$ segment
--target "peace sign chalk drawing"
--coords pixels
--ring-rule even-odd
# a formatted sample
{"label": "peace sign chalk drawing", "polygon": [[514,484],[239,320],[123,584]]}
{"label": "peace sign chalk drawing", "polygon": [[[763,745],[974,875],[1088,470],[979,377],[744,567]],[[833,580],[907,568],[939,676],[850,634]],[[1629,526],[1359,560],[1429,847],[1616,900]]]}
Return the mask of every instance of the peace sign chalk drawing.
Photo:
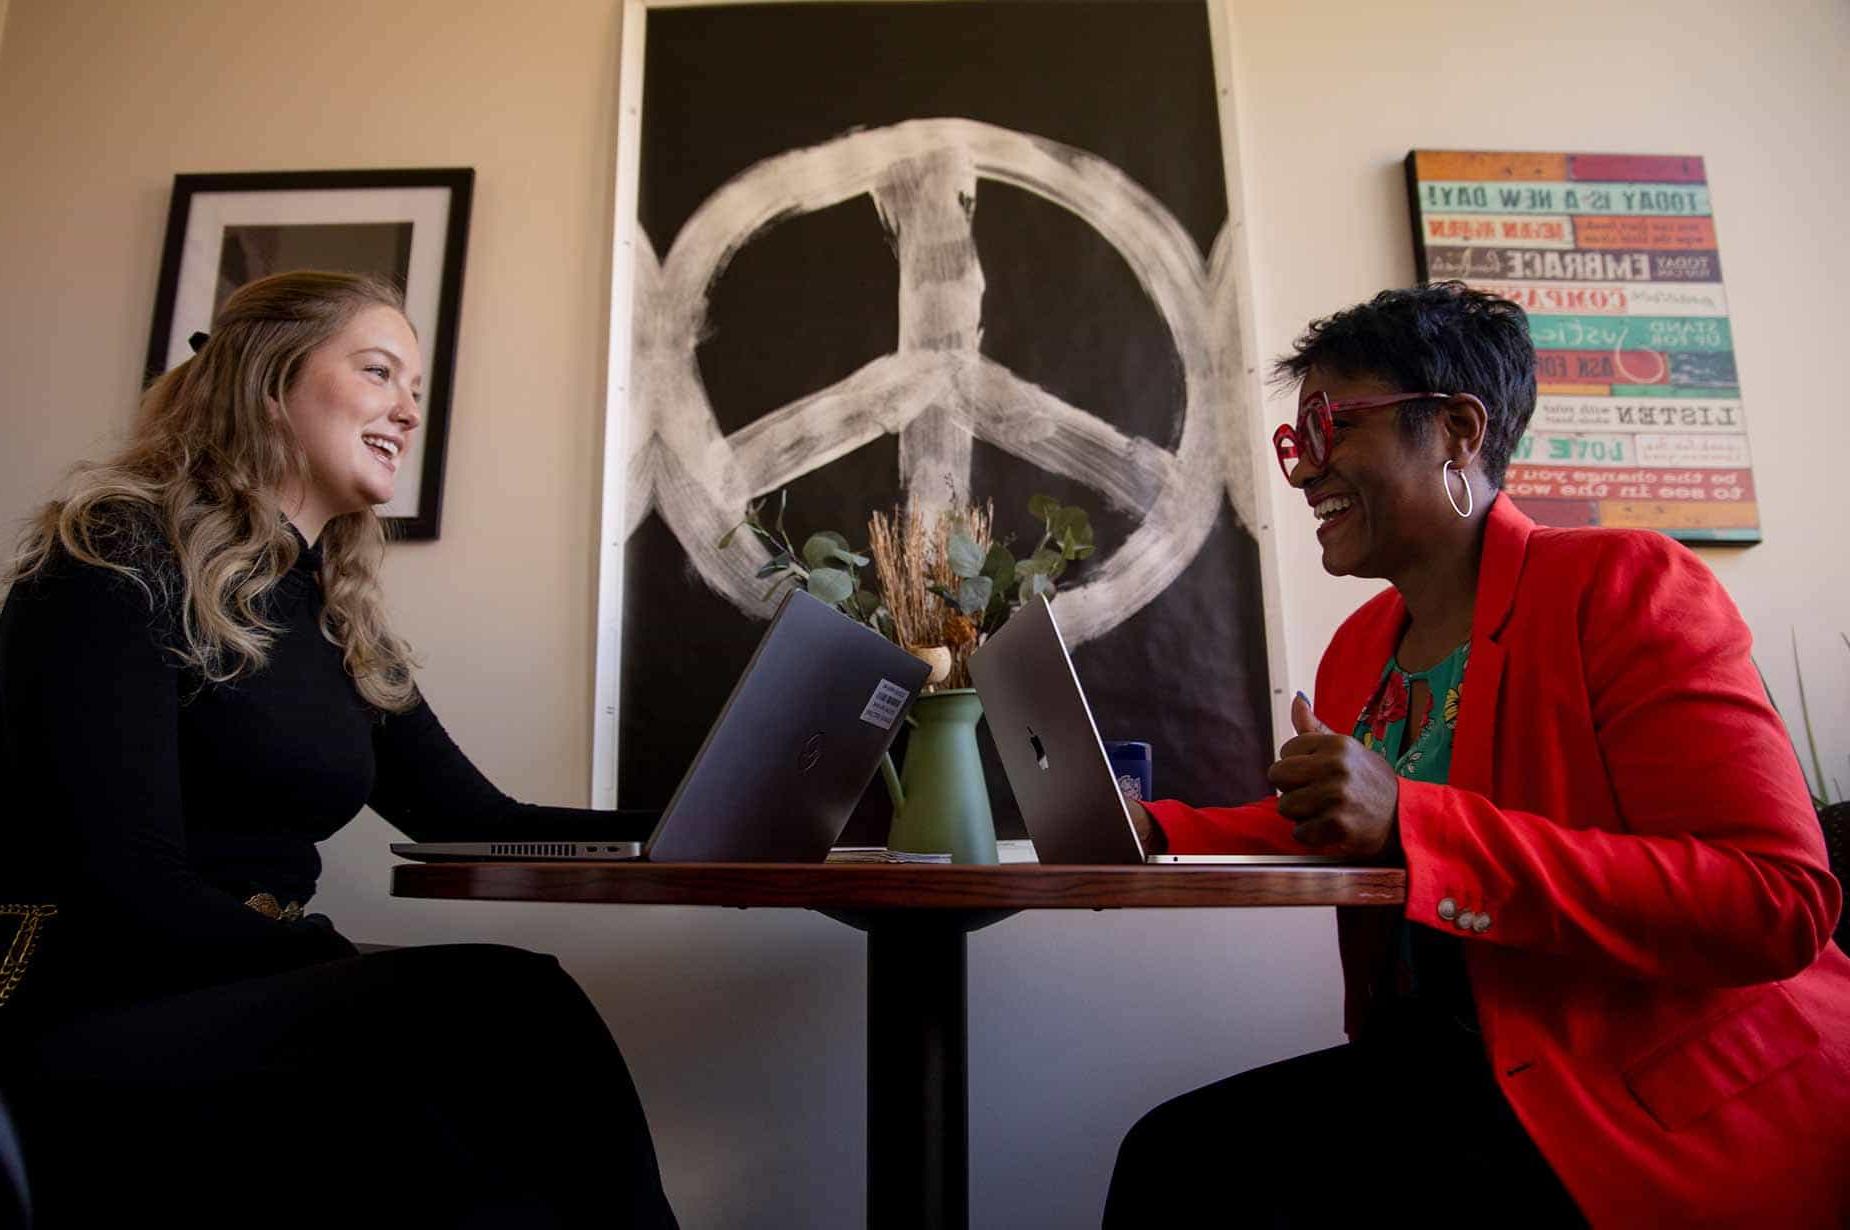
{"label": "peace sign chalk drawing", "polygon": [[[1083,584],[1061,590],[1054,602],[1069,645],[1110,631],[1160,594],[1195,557],[1212,528],[1224,493],[1244,526],[1254,526],[1251,461],[1236,445],[1246,436],[1230,228],[1223,225],[1205,266],[1189,236],[1160,202],[1112,164],[1076,148],[977,121],[937,117],[861,131],[761,160],[718,188],[688,219],[662,261],[638,234],[624,534],[632,534],[652,507],[658,510],[703,580],[748,615],[767,619],[772,609],[755,574],[768,555],[747,535],[722,552],[715,544],[753,500],[886,434],[898,434],[902,484],[910,501],[927,512],[969,496],[972,440],[980,439],[1051,472],[1082,482],[1141,523]],[[1116,248],[1162,315],[1184,369],[1185,410],[1179,444],[1174,453],[1133,435],[1015,375],[979,352],[984,281],[971,226],[979,178],[1032,192],[1082,218]],[[706,323],[708,292],[736,253],[762,228],[863,195],[871,194],[900,264],[897,349],[826,388],[779,407],[729,435],[722,434],[701,381],[695,351]]]}

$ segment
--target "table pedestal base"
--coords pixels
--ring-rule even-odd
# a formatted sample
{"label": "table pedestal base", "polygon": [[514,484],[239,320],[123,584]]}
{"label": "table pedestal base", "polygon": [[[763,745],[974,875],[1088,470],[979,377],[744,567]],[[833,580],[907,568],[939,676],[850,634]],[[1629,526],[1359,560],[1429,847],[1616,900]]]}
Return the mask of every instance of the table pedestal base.
{"label": "table pedestal base", "polygon": [[869,960],[867,1222],[870,1227],[927,1230],[965,1230],[969,1223],[968,1187],[966,933],[1007,917],[1012,911],[945,911],[829,913],[867,931]]}

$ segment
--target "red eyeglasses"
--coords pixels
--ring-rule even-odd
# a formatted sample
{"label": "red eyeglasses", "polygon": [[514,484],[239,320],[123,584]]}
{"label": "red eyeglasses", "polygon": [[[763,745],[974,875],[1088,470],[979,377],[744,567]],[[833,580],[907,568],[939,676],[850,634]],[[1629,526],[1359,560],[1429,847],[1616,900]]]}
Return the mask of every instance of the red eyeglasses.
{"label": "red eyeglasses", "polygon": [[1443,399],[1455,396],[1447,393],[1422,392],[1375,396],[1333,401],[1320,390],[1301,403],[1296,425],[1281,424],[1274,433],[1273,442],[1281,468],[1288,482],[1300,453],[1314,465],[1320,467],[1326,463],[1334,445],[1334,414],[1383,408],[1413,401]]}

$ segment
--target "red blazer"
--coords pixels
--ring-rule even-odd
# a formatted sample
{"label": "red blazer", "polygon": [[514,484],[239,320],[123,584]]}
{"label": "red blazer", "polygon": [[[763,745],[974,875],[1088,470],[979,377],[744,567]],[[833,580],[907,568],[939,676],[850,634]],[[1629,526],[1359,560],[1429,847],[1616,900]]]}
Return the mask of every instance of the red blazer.
{"label": "red blazer", "polygon": [[[1691,552],[1653,532],[1540,528],[1501,497],[1490,509],[1449,785],[1401,782],[1397,817],[1409,875],[1405,917],[1460,934],[1486,1048],[1501,1088],[1538,1147],[1596,1226],[1850,1226],[1850,959],[1829,941],[1841,901],[1795,754],[1750,659],[1750,633],[1720,583]],[[1362,607],[1341,626],[1318,668],[1315,710],[1331,729],[1352,730],[1404,628],[1405,605],[1391,588]],[[1150,806],[1176,852],[1297,849],[1275,803],[1199,810],[1166,800]],[[1379,910],[1338,910],[1349,1033],[1363,1020],[1393,921]]]}

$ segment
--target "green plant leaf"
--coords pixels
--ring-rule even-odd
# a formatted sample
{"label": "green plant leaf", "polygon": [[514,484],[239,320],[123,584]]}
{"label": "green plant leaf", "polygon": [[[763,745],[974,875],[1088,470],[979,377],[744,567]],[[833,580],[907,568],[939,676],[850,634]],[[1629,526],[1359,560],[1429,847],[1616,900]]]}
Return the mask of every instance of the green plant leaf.
{"label": "green plant leaf", "polygon": [[992,629],[998,627],[1006,620],[1011,609],[1011,590],[997,587],[980,621],[982,627]]}
{"label": "green plant leaf", "polygon": [[805,561],[812,567],[827,566],[832,560],[854,568],[865,567],[870,561],[866,555],[855,552],[842,534],[832,531],[821,531],[814,534],[806,541],[803,550]]}
{"label": "green plant leaf", "polygon": [[792,564],[791,557],[786,553],[780,553],[760,567],[755,574],[756,578],[761,579],[790,568]]}
{"label": "green plant leaf", "polygon": [[846,539],[839,534],[832,531],[823,531],[811,535],[804,545],[802,552],[805,562],[812,568],[822,567],[841,555],[846,555],[848,546]]}
{"label": "green plant leaf", "polygon": [[807,579],[806,588],[811,595],[831,605],[838,605],[851,597],[856,590],[853,581],[847,572],[835,568],[823,567],[811,570]]}
{"label": "green plant leaf", "polygon": [[1068,561],[1062,550],[1057,547],[1049,547],[1037,552],[1035,560],[1040,562],[1040,566],[1035,570],[1051,581],[1060,577],[1067,568]]}
{"label": "green plant leaf", "polygon": [[960,578],[974,578],[981,572],[985,558],[983,550],[976,542],[960,531],[953,531],[949,537],[947,551],[949,565],[953,573]]}
{"label": "green plant leaf", "polygon": [[1058,569],[1063,568],[1065,561],[1061,552],[1056,548],[1043,548],[1016,566],[1017,576],[1041,575],[1046,576],[1057,575]]}
{"label": "green plant leaf", "polygon": [[985,610],[994,592],[994,582],[987,576],[966,577],[961,583],[957,604],[960,611],[967,616],[974,616]]}
{"label": "green plant leaf", "polygon": [[729,529],[718,541],[715,548],[722,550],[729,548],[740,528],[744,526],[743,521]]}
{"label": "green plant leaf", "polygon": [[1021,602],[1026,603],[1036,596],[1044,594],[1051,595],[1054,591],[1053,583],[1044,573],[1034,572],[1025,576],[1021,583]]}
{"label": "green plant leaf", "polygon": [[1014,585],[1016,569],[1015,561],[1012,555],[1003,545],[992,545],[983,562],[980,574],[991,579],[997,592],[1005,592]]}
{"label": "green plant leaf", "polygon": [[881,601],[878,595],[866,589],[858,589],[852,597],[853,604],[864,619],[871,619],[880,609]]}
{"label": "green plant leaf", "polygon": [[1802,720],[1808,748],[1817,782],[1814,800],[1821,801],[1826,787],[1826,778],[1814,736],[1803,675],[1800,665],[1795,629],[1791,629],[1791,640]]}
{"label": "green plant leaf", "polygon": [[1085,510],[1076,506],[1064,506],[1059,508],[1047,519],[1049,533],[1057,540],[1065,538],[1070,531],[1076,538],[1082,535],[1088,539],[1090,535],[1089,517]]}
{"label": "green plant leaf", "polygon": [[1036,494],[1031,497],[1028,504],[1031,515],[1044,522],[1048,522],[1059,510],[1061,506],[1058,501],[1052,497],[1044,494]]}

